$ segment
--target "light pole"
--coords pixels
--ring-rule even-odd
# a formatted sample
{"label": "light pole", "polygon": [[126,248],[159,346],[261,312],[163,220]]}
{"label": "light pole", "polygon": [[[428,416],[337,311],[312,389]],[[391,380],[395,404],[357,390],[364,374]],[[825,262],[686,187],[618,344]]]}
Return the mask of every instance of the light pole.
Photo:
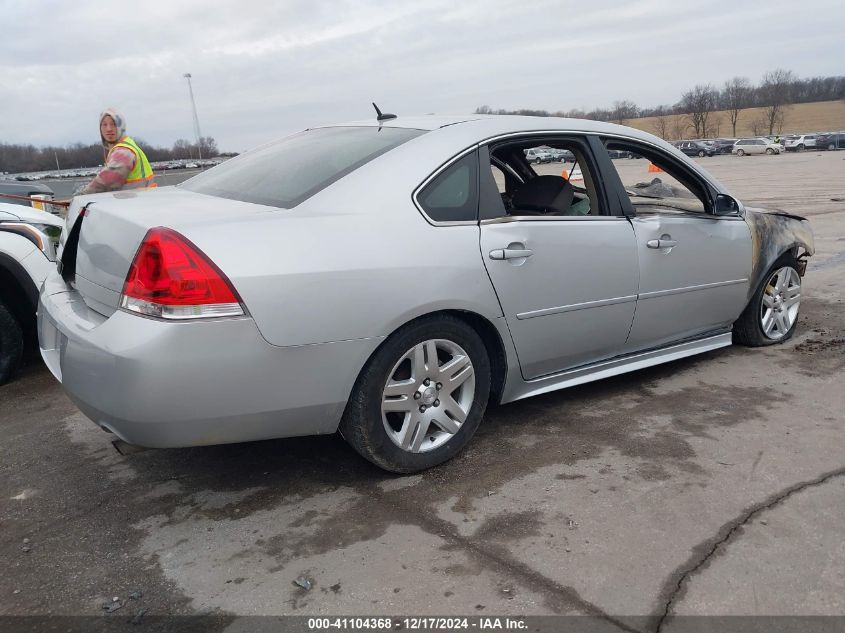
{"label": "light pole", "polygon": [[186,78],[188,85],[193,117],[193,123],[197,146],[199,154],[199,159],[202,159],[201,148],[201,134],[197,112],[191,83],[192,74],[186,72],[183,76]]}

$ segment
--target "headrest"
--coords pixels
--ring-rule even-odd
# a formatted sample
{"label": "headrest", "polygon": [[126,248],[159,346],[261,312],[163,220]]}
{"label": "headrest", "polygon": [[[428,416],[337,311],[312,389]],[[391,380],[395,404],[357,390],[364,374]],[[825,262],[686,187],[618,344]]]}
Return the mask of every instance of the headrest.
{"label": "headrest", "polygon": [[574,195],[574,188],[568,180],[556,175],[539,175],[524,183],[513,195],[512,204],[515,209],[539,211],[545,213],[564,213],[570,208]]}

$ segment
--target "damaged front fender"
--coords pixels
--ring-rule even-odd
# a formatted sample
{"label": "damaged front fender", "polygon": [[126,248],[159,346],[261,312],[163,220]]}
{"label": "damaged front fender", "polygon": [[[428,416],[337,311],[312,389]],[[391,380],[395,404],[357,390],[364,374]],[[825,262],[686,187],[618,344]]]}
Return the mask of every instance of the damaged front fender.
{"label": "damaged front fender", "polygon": [[803,217],[778,211],[771,211],[746,207],[744,211],[744,218],[751,232],[752,246],[752,272],[749,287],[749,299],[753,295],[766,273],[782,255],[792,251],[799,262],[798,272],[803,276],[806,268],[806,258],[814,254],[814,237],[809,221]]}

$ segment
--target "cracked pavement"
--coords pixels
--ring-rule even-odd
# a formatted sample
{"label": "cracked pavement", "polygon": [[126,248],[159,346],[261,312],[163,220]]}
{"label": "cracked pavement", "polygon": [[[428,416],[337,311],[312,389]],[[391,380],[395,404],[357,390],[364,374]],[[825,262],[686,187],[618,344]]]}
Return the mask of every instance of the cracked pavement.
{"label": "cracked pavement", "polygon": [[[797,335],[784,345],[761,349],[729,348],[607,380],[490,409],[470,447],[450,464],[409,478],[388,475],[363,462],[337,436],[315,437],[226,446],[116,454],[107,435],[82,416],[35,358],[20,379],[0,389],[0,614],[103,614],[102,604],[140,590],[142,597],[115,613],[121,617],[137,606],[152,615],[206,613],[229,615],[334,614],[595,615],[621,630],[673,631],[676,615],[845,614],[845,440],[845,305],[845,204],[821,203],[809,211],[793,173],[815,163],[815,153],[740,161],[731,157],[707,159],[705,164],[750,203],[777,196],[781,208],[811,217],[819,248],[807,274]],[[815,170],[803,182],[826,187],[830,197],[845,197],[842,184],[819,184]],[[830,153],[828,168],[841,170],[843,153]],[[301,576],[314,583],[310,591],[293,584]],[[225,617],[208,628],[226,628]]]}

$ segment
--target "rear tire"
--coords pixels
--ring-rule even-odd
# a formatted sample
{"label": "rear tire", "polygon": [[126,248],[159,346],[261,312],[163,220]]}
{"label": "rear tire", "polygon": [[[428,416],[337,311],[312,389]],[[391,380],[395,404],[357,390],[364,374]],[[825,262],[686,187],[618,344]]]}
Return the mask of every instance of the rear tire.
{"label": "rear tire", "polygon": [[340,433],[358,453],[377,466],[394,473],[409,474],[431,468],[451,459],[464,448],[479,426],[489,398],[491,379],[490,361],[483,341],[469,325],[454,316],[442,315],[411,322],[390,336],[376,352],[359,375],[340,424]]}
{"label": "rear tire", "polygon": [[24,345],[22,328],[14,316],[0,300],[0,385],[4,384],[10,380],[20,366]]}
{"label": "rear tire", "polygon": [[766,273],[747,306],[733,326],[733,342],[747,346],[754,347],[766,346],[781,343],[791,338],[797,325],[800,306],[801,279],[798,273],[798,262],[790,253],[781,257]]}

